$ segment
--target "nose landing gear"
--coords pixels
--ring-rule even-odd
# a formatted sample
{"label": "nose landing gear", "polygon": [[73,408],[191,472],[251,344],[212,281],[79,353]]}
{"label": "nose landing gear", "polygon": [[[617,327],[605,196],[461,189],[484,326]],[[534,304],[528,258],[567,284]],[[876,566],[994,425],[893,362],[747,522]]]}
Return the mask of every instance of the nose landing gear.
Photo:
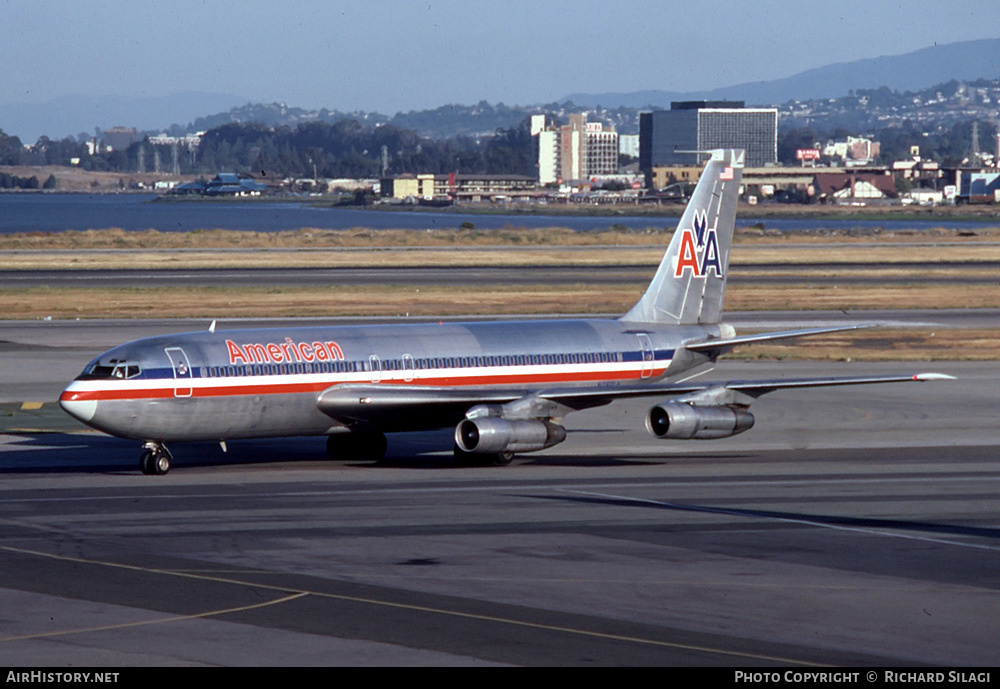
{"label": "nose landing gear", "polygon": [[171,467],[172,456],[166,446],[161,443],[151,441],[144,444],[143,448],[143,452],[140,459],[140,468],[142,473],[146,475],[162,475],[167,473]]}

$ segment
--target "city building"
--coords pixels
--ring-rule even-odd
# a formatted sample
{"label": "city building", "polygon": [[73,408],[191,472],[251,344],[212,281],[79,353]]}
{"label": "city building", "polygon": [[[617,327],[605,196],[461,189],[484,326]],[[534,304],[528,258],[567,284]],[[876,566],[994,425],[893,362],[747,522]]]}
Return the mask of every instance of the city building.
{"label": "city building", "polygon": [[619,136],[613,127],[606,127],[601,123],[595,123],[587,122],[584,129],[584,143],[585,169],[583,177],[588,179],[599,175],[613,174],[618,171],[619,149]]}
{"label": "city building", "polygon": [[648,187],[653,190],[661,190],[669,186],[677,184],[696,184],[703,170],[701,166],[688,165],[690,166],[655,166],[647,173]]}
{"label": "city building", "polygon": [[535,180],[528,176],[512,174],[457,174],[455,178],[455,188],[452,196],[459,201],[495,201],[537,198],[544,195],[537,190]]}
{"label": "city building", "polygon": [[867,138],[848,136],[845,141],[829,141],[823,149],[823,156],[830,158],[838,157],[847,165],[867,165],[880,155],[880,143]]}
{"label": "city building", "polygon": [[205,182],[197,180],[175,185],[170,189],[169,193],[179,195],[190,195],[195,194],[207,196],[259,196],[268,190],[267,185],[257,182],[249,175],[233,173],[219,173],[212,180]]}
{"label": "city building", "polygon": [[[810,166],[769,166],[759,167],[744,167],[741,179],[741,197],[748,202],[774,201],[787,203],[834,202],[849,202],[857,200],[893,198],[897,196],[895,179],[888,168],[879,166],[860,168],[851,167],[821,168]],[[646,178],[652,182],[651,190],[658,192],[667,191],[675,195],[682,194],[685,187],[696,183],[703,168],[696,166],[663,166],[654,168]]]}
{"label": "city building", "polygon": [[639,134],[619,134],[619,154],[635,158],[639,157]]}
{"label": "city building", "polygon": [[460,200],[471,201],[500,200],[537,197],[542,194],[536,190],[535,180],[529,176],[510,174],[426,174],[407,174],[381,179],[380,184],[380,194],[382,198],[406,199],[410,198],[425,201],[444,202]]}
{"label": "city building", "polygon": [[746,150],[746,165],[760,167],[777,162],[777,108],[745,108],[743,101],[689,101],[671,103],[671,110],[660,110],[640,114],[639,154],[640,168],[649,176],[655,166],[691,165],[701,161],[686,151],[703,151],[721,148],[741,148]]}
{"label": "city building", "polygon": [[560,177],[559,163],[560,159],[560,132],[555,129],[542,129],[537,134],[537,158],[538,182],[543,185],[556,183]]}
{"label": "city building", "polygon": [[383,178],[380,185],[381,197],[386,198],[404,199],[409,198],[424,199],[445,198],[448,194],[448,175],[420,174],[405,173],[394,177]]}
{"label": "city building", "polygon": [[168,146],[179,145],[191,150],[198,148],[205,131],[201,131],[194,134],[175,137],[162,133],[157,135],[149,136],[147,139],[150,144],[158,146]]}
{"label": "city building", "polygon": [[958,200],[971,203],[989,203],[1000,202],[1000,173],[966,170],[959,173],[960,186],[958,192]]}
{"label": "city building", "polygon": [[618,170],[619,136],[614,127],[597,122],[588,122],[585,112],[568,115],[568,124],[560,126],[547,125],[542,115],[532,117],[532,134],[537,137],[537,158],[538,182],[543,185],[573,180],[585,180],[597,175],[614,174]]}
{"label": "city building", "polygon": [[138,140],[137,130],[133,127],[115,126],[103,131],[102,134],[104,141],[112,150],[124,150],[134,143]]}
{"label": "city building", "polygon": [[893,161],[891,168],[895,177],[902,181],[903,187],[936,189],[940,186],[943,187],[943,173],[938,162],[921,158],[917,148],[911,160]]}
{"label": "city building", "polygon": [[[789,203],[806,203],[812,200],[815,189],[815,179],[818,169],[813,166],[769,166],[758,168],[744,168],[741,182],[744,198],[752,204],[761,201],[775,201]],[[844,171],[840,169],[826,168],[822,172],[839,173]]]}
{"label": "city building", "polygon": [[814,200],[822,203],[833,202],[852,202],[858,200],[869,200],[891,198],[897,198],[897,194],[893,177],[887,173],[837,172],[823,172],[815,175],[810,195]]}

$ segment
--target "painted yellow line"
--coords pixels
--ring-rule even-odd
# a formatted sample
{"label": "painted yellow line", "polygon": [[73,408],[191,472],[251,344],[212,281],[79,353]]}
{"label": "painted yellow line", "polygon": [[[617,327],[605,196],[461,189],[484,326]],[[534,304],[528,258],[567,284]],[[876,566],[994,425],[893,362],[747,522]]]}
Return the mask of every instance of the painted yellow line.
{"label": "painted yellow line", "polygon": [[43,404],[42,402],[23,402],[21,406],[21,410],[38,410],[42,408]]}
{"label": "painted yellow line", "polygon": [[210,617],[260,608],[283,603],[307,596],[307,593],[297,593],[285,597],[262,603],[225,609],[215,610],[181,616],[177,616],[126,623],[93,627],[79,628],[0,638],[0,643],[4,642],[35,639],[114,630],[154,624],[158,624]]}
{"label": "painted yellow line", "polygon": [[[73,562],[222,583],[286,593],[288,597],[265,603],[229,610],[208,612],[195,615],[121,625],[121,627],[218,615],[241,610],[259,608],[305,596],[313,596],[342,601],[491,622],[507,625],[551,631],[585,637],[703,653],[808,666],[823,666],[823,664],[785,657],[742,652],[724,649],[600,632],[583,629],[538,623],[496,616],[477,614],[439,608],[288,587],[216,576],[201,575],[188,571],[166,570],[55,554],[0,545],[0,551],[4,551],[64,561]],[[35,637],[34,636],[0,638],[0,642]],[[60,632],[63,634],[79,633],[85,630]]]}

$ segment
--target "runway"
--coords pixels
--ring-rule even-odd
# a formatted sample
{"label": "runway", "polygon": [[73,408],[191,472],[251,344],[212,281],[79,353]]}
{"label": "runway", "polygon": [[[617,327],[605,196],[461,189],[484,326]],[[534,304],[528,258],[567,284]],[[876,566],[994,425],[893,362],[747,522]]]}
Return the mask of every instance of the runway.
{"label": "runway", "polygon": [[[509,468],[469,469],[452,465],[448,432],[391,436],[389,460],[380,464],[331,464],[316,437],[230,442],[227,455],[215,444],[176,446],[174,469],[162,478],[139,475],[136,444],[86,432],[0,434],[0,595],[6,603],[0,629],[0,662],[9,665],[673,665],[786,666],[995,665],[1000,659],[995,641],[1000,609],[1000,437],[996,363],[875,364],[731,361],[709,374],[719,379],[936,370],[958,376],[957,381],[773,393],[755,402],[756,428],[727,440],[663,443],[642,429],[648,401],[631,401],[568,416],[566,443],[540,453],[518,456]],[[9,399],[56,389],[86,362],[88,350],[172,325],[157,322],[27,323],[4,325],[0,390]]]}

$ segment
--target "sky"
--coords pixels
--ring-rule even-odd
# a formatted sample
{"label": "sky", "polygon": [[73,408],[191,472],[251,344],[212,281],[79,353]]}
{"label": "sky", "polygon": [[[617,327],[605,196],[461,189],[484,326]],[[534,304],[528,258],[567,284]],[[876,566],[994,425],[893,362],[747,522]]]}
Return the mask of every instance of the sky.
{"label": "sky", "polygon": [[245,102],[283,102],[297,107],[395,112],[482,101],[522,105],[551,102],[572,93],[655,89],[688,91],[779,78],[831,63],[904,53],[940,43],[1000,37],[1000,14],[994,1],[967,0],[890,2],[845,0],[823,3],[775,0],[631,1],[464,0],[384,1],[154,1],[0,0],[0,104],[45,102],[79,93],[118,99],[195,91],[233,95]]}

